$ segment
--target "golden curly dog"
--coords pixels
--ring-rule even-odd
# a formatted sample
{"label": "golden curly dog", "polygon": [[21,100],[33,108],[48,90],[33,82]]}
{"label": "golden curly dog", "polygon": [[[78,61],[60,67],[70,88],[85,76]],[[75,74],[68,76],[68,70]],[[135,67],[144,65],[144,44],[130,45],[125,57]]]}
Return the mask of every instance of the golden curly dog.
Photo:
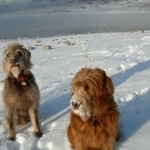
{"label": "golden curly dog", "polygon": [[119,130],[118,126],[119,118],[119,113],[117,109],[117,104],[115,103],[113,95],[114,91],[114,87],[112,82],[110,78],[106,75],[105,71],[97,68],[93,69],[89,68],[82,68],[75,76],[71,82],[72,90],[72,96],[70,102],[71,109],[70,118],[70,124],[67,130],[67,136],[72,148],[74,148],[77,150],[113,150],[114,142],[119,139]]}
{"label": "golden curly dog", "polygon": [[5,49],[2,62],[3,64],[3,71],[7,74],[4,84],[2,99],[4,111],[4,116],[3,121],[4,125],[8,128],[9,132],[9,139],[13,141],[16,139],[16,125],[23,125],[27,123],[31,120],[34,130],[35,134],[37,137],[41,137],[42,133],[39,126],[38,115],[38,111],[40,95],[39,89],[36,83],[35,79],[33,75],[29,70],[31,69],[32,64],[30,60],[31,54],[23,45],[16,43],[10,43]]}

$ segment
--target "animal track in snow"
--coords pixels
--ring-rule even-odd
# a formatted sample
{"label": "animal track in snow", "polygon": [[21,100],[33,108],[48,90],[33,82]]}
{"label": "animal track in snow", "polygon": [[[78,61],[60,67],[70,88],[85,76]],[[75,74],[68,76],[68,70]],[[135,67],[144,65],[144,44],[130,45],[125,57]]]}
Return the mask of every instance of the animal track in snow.
{"label": "animal track in snow", "polygon": [[149,87],[145,87],[147,88],[142,88],[144,89],[140,90],[139,94],[142,95],[148,91],[149,89]]}
{"label": "animal track in snow", "polygon": [[51,131],[56,125],[57,127],[57,123],[53,122],[51,126]]}
{"label": "animal track in snow", "polygon": [[49,149],[49,150],[53,150],[53,146],[52,142],[48,142],[47,144],[46,142],[46,147],[50,148]]}
{"label": "animal track in snow", "polygon": [[138,54],[140,55],[143,54],[145,54],[145,53],[141,51],[140,50]]}
{"label": "animal track in snow", "polygon": [[133,99],[135,96],[142,95],[148,91],[149,89],[149,87],[145,87],[147,88],[144,88],[138,91],[134,91],[133,93],[129,94],[126,95],[119,98],[120,101],[123,102],[127,102]]}
{"label": "animal track in snow", "polygon": [[150,36],[145,36],[140,40],[150,41]]}
{"label": "animal track in snow", "polygon": [[139,95],[139,91],[135,91],[134,93],[135,95]]}
{"label": "animal track in snow", "polygon": [[83,53],[80,53],[76,54],[72,54],[69,56],[72,56],[83,55]]}
{"label": "animal track in snow", "polygon": [[127,95],[126,95],[119,98],[120,101],[123,102],[127,102],[133,99],[134,98],[134,94],[132,93]]}
{"label": "animal track in snow", "polygon": [[135,66],[139,63],[134,62],[128,65],[131,67]]}
{"label": "animal track in snow", "polygon": [[124,70],[126,68],[124,64],[120,64],[118,68],[118,70]]}
{"label": "animal track in snow", "polygon": [[134,97],[135,96],[131,93],[132,94],[127,94],[129,95],[125,96],[125,101],[129,101],[133,99]]}
{"label": "animal track in snow", "polygon": [[129,51],[127,52],[132,53],[135,51],[133,46],[129,46]]}
{"label": "animal track in snow", "polygon": [[23,144],[25,140],[25,138],[23,136],[19,135],[17,135],[17,142],[20,142],[18,143]]}

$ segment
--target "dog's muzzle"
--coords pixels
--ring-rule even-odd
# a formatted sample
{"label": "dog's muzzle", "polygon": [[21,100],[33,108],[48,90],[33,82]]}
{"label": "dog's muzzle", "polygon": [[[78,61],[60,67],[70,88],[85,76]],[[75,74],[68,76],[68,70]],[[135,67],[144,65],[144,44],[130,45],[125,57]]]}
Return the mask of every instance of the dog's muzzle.
{"label": "dog's muzzle", "polygon": [[78,116],[80,116],[83,121],[84,121],[88,120],[91,116],[90,107],[88,107],[87,103],[83,101],[85,101],[85,98],[83,92],[82,95],[80,91],[79,93],[74,94],[71,99],[70,102],[71,110]]}
{"label": "dog's muzzle", "polygon": [[79,100],[78,102],[78,97],[76,93],[75,95],[73,95],[70,102],[71,108],[76,109],[80,106],[81,102]]}
{"label": "dog's muzzle", "polygon": [[18,61],[18,59],[14,58],[13,57],[10,61],[11,64],[16,64]]}
{"label": "dog's muzzle", "polygon": [[14,67],[20,67],[19,60],[20,62],[20,60],[16,58],[11,58],[13,59],[10,59],[11,68]]}

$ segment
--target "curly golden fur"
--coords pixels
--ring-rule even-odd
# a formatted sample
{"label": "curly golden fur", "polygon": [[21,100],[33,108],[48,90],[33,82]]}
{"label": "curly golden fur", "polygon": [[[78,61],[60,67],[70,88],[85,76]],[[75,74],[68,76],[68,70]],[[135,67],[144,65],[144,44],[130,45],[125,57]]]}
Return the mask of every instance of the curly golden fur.
{"label": "curly golden fur", "polygon": [[23,125],[27,123],[31,120],[34,130],[35,134],[37,137],[41,137],[42,133],[39,126],[38,115],[38,111],[40,95],[39,89],[36,83],[35,79],[33,75],[30,71],[32,64],[30,60],[31,55],[29,51],[22,45],[17,43],[10,43],[5,49],[2,62],[3,70],[6,74],[7,75],[5,80],[4,87],[2,95],[2,99],[4,111],[4,116],[3,121],[4,125],[8,128],[9,134],[9,139],[14,141],[16,138],[16,125]]}
{"label": "curly golden fur", "polygon": [[72,96],[70,102],[71,109],[70,118],[70,124],[67,129],[67,133],[68,139],[72,147],[78,150],[113,150],[114,142],[119,139],[119,130],[118,126],[119,118],[119,113],[117,109],[117,104],[115,103],[113,95],[114,91],[114,87],[112,82],[110,78],[106,75],[105,71],[97,68],[93,69],[89,68],[82,68],[75,76],[71,82],[72,90]]}

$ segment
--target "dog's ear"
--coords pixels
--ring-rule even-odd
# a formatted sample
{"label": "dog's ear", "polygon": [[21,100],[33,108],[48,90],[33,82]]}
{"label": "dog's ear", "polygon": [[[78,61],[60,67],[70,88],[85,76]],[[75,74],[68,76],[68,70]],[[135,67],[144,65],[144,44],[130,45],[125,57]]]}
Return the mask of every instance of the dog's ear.
{"label": "dog's ear", "polygon": [[[21,50],[23,50],[24,51],[26,56],[25,57],[30,59],[31,58],[31,54],[29,50],[27,50],[27,48],[20,44],[19,43],[20,49]],[[27,55],[28,55],[28,56],[27,57]]]}
{"label": "dog's ear", "polygon": [[31,58],[31,54],[30,51],[27,50],[29,55],[29,58]]}
{"label": "dog's ear", "polygon": [[7,73],[5,63],[5,61],[3,57],[2,64],[2,68],[3,72]]}
{"label": "dog's ear", "polygon": [[106,75],[107,80],[106,78],[106,83],[107,95],[109,96],[113,95],[114,91],[114,86],[112,81],[111,78],[110,78],[107,76]]}
{"label": "dog's ear", "polygon": [[103,83],[104,91],[103,92],[106,97],[111,97],[109,96],[113,95],[114,91],[114,86],[112,81],[111,78],[109,78],[106,74],[104,70],[104,74]]}
{"label": "dog's ear", "polygon": [[3,53],[2,68],[3,72],[5,72],[7,74],[8,73],[6,65],[6,58],[5,60],[6,56],[6,50],[7,52],[6,48]]}
{"label": "dog's ear", "polygon": [[23,47],[24,53],[25,60],[24,58],[25,61],[24,64],[25,62],[25,67],[27,70],[31,69],[32,65],[31,61],[30,57],[31,59],[31,54],[27,49]]}

